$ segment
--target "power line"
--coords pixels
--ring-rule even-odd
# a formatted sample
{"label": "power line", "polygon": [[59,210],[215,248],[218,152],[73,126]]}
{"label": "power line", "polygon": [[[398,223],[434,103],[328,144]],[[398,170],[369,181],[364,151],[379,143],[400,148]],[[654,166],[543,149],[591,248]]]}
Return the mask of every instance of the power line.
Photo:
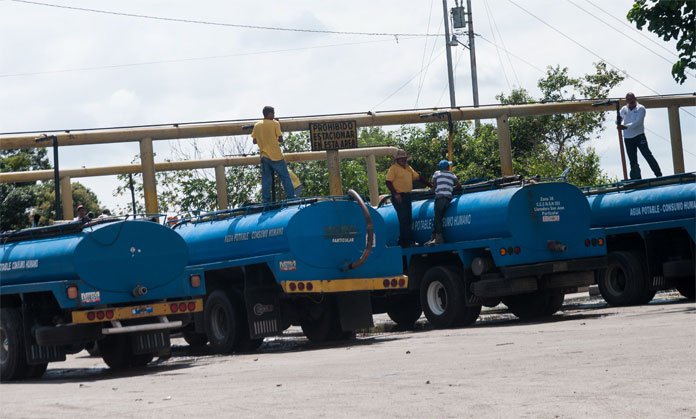
{"label": "power line", "polygon": [[[279,53],[296,51],[337,47],[386,42],[393,42],[390,38],[377,40],[320,45],[308,47],[302,47],[252,52],[238,53],[222,55],[176,59],[148,61],[136,63],[117,64],[111,65],[65,69],[31,72],[20,73],[0,74],[0,78],[16,77],[37,75],[65,73],[73,72],[99,70],[132,67],[160,64],[176,63],[228,58],[244,56],[248,56]],[[401,40],[411,40],[416,38],[405,37]]]}
{"label": "power line", "polygon": [[[662,59],[668,63],[673,64],[673,61],[666,57],[649,48],[643,44],[639,42],[630,36],[619,30],[607,22],[576,3],[572,0],[565,0],[591,16],[605,25],[627,38],[634,43],[641,47],[641,48],[650,52]],[[694,74],[687,73],[692,76]]]}
{"label": "power line", "polygon": [[[461,59],[464,54],[457,52],[458,53],[458,57],[454,66],[453,70],[453,74],[457,75],[456,74],[456,71],[458,67],[458,65]],[[441,101],[444,96],[445,92],[447,91],[448,85],[449,84],[446,84],[437,102],[437,107],[439,107]]]}
{"label": "power line", "polygon": [[660,95],[657,91],[648,86],[640,80],[630,75],[624,70],[615,65],[584,45],[543,20],[518,4],[512,0],[508,0],[508,1],[543,24],[591,54],[605,62],[614,68],[622,73],[627,77],[632,79],[647,89],[654,93]]}
{"label": "power line", "polygon": [[62,5],[40,2],[24,0],[10,0],[15,2],[41,6],[72,10],[116,16],[128,17],[173,22],[206,25],[247,29],[265,30],[291,32],[297,32],[344,35],[378,36],[403,37],[437,37],[442,35],[440,34],[372,32],[341,31],[310,29],[274,27],[270,26],[250,25],[207,21],[190,19],[172,18],[148,15],[103,10]]}
{"label": "power line", "polygon": [[[495,48],[499,63],[500,63],[500,67],[509,90],[512,90],[507,74],[505,70],[501,55],[500,54],[500,50],[496,44],[496,48]],[[491,21],[491,14],[489,10],[488,3],[487,1],[484,1],[484,4],[491,33],[495,41],[497,41],[496,34]]]}
{"label": "power line", "polygon": [[[373,110],[380,106],[380,105],[385,102],[393,96],[407,85],[415,78],[423,72],[425,70],[420,70],[420,71],[410,78],[403,84],[383,100],[369,109]],[[445,50],[444,47],[441,52],[431,60],[428,64],[428,66],[443,54],[444,54]],[[426,69],[427,71],[427,66]]]}
{"label": "power line", "polygon": [[543,74],[546,72],[542,69],[531,63],[523,58],[518,56],[511,52],[499,46],[495,43],[489,40],[482,35],[478,34],[474,34],[478,37],[484,41],[487,42],[497,48],[500,48],[508,54],[521,61],[533,68],[537,70]]}
{"label": "power line", "polygon": [[[425,82],[425,74],[421,73],[418,84],[418,90],[414,108],[418,107],[418,103],[424,82]],[[428,41],[427,37],[425,40],[421,62],[421,71],[423,71],[425,64],[425,58],[427,51]],[[433,5],[435,0],[431,0],[429,11],[428,22],[426,32],[429,32],[432,14]],[[433,45],[433,49],[434,51],[435,44],[438,40],[434,40]],[[431,52],[431,58],[432,56],[432,50]]]}
{"label": "power line", "polygon": [[515,68],[510,59],[510,55],[507,51],[506,45],[497,25],[496,19],[494,14],[490,13],[489,5],[487,0],[485,0],[484,3],[487,13],[489,16],[489,26],[491,19],[494,27],[503,48],[506,53],[507,60],[518,86],[521,87],[521,83],[520,82],[517,74]]}

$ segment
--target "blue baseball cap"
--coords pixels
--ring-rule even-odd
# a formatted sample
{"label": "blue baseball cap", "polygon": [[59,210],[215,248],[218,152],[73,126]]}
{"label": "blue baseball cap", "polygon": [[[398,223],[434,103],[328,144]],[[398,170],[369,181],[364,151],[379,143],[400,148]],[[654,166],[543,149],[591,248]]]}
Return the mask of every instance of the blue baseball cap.
{"label": "blue baseball cap", "polygon": [[438,164],[438,168],[441,170],[449,169],[452,164],[452,162],[442,159]]}

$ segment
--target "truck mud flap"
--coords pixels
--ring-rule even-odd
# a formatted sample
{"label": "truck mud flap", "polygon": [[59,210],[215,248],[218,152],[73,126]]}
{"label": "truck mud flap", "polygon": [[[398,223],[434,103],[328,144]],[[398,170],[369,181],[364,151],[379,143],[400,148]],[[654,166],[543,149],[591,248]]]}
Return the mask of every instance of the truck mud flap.
{"label": "truck mud flap", "polygon": [[503,278],[489,279],[482,280],[472,283],[471,289],[475,295],[482,298],[507,296],[535,292],[538,288],[537,279],[534,277],[530,277],[526,278],[507,279]]}
{"label": "truck mud flap", "polygon": [[149,333],[133,334],[131,338],[132,350],[134,354],[143,354],[164,352],[168,352],[171,346],[169,330],[165,331],[161,331]]}
{"label": "truck mud flap", "polygon": [[542,288],[548,289],[569,288],[587,286],[595,283],[594,271],[584,271],[582,272],[575,272],[550,275],[545,276],[541,281]]}
{"label": "truck mud flap", "polygon": [[373,322],[371,300],[370,292],[354,292],[349,294],[336,294],[336,301],[340,319],[341,326],[344,331],[354,331],[360,329],[368,328],[373,326]]}
{"label": "truck mud flap", "polygon": [[66,353],[63,348],[56,346],[42,346],[33,344],[27,346],[26,350],[27,360],[29,364],[37,364],[47,362],[61,362],[66,360]]}
{"label": "truck mud flap", "polygon": [[281,313],[279,301],[273,289],[258,288],[254,289],[247,288],[244,293],[244,297],[246,309],[246,315],[248,323],[250,338],[254,339],[277,335],[282,332],[281,327]]}

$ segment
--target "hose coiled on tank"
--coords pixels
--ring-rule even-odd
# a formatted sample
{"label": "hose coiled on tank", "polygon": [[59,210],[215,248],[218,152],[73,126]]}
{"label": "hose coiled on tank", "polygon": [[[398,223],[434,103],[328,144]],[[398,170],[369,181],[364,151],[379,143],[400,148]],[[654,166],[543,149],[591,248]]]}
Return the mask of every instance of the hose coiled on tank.
{"label": "hose coiled on tank", "polygon": [[347,266],[344,270],[354,269],[362,265],[366,261],[370,254],[374,243],[374,228],[369,210],[363,200],[358,193],[351,189],[346,192],[352,199],[356,201],[361,208],[366,221],[366,227],[367,235],[366,246],[362,254],[359,259],[347,265]]}

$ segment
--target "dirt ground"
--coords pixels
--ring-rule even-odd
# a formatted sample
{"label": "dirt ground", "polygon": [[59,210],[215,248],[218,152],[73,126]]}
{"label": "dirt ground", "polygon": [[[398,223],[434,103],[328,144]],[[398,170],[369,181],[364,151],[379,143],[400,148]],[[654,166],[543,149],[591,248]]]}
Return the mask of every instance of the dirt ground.
{"label": "dirt ground", "polygon": [[608,307],[601,299],[573,296],[560,313],[543,322],[522,322],[498,309],[485,311],[474,327],[449,330],[430,330],[423,318],[415,331],[397,332],[385,316],[376,316],[377,328],[348,343],[321,346],[309,344],[294,327],[283,337],[266,341],[257,354],[218,356],[190,349],[182,339],[174,339],[173,357],[127,373],[110,372],[99,358],[90,358],[85,351],[69,357],[68,362],[51,364],[42,380],[0,385],[0,418],[253,417],[415,417],[419,418],[502,417],[564,418],[569,417],[649,417],[696,418],[696,306],[672,293],[662,293],[648,306],[621,308]]}

